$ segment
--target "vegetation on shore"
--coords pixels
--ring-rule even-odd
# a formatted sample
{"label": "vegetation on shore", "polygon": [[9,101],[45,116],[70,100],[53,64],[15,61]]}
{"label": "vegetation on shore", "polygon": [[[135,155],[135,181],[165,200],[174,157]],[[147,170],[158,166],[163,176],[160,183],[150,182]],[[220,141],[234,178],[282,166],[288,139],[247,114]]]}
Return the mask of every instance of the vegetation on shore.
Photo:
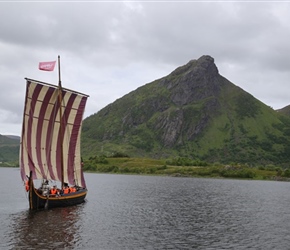
{"label": "vegetation on shore", "polygon": [[17,162],[0,162],[0,167],[15,167],[15,168],[19,167],[19,163]]}
{"label": "vegetation on shore", "polygon": [[[149,175],[161,175],[177,177],[193,177],[216,178],[246,179],[259,180],[269,180],[290,181],[290,168],[284,168],[280,166],[272,165],[258,165],[250,166],[246,164],[232,163],[225,165],[218,163],[210,164],[204,161],[191,159],[182,157],[178,157],[171,159],[162,160],[147,158],[132,158],[125,154],[119,153],[115,153],[114,155],[108,156],[103,155],[91,157],[87,159],[83,159],[83,170],[87,172],[105,173],[126,174]],[[19,164],[15,162],[14,163],[0,162],[0,167],[19,167]]]}
{"label": "vegetation on shore", "polygon": [[168,160],[159,160],[147,158],[130,158],[128,155],[116,154],[109,157],[104,156],[104,155],[92,157],[84,161],[84,171],[103,173],[131,174],[152,175],[163,175],[181,177],[195,177],[218,178],[233,178],[242,179],[265,180],[277,180],[290,181],[290,169],[284,169],[281,167],[272,165],[260,166],[254,166],[244,165],[236,163],[232,163],[228,165],[223,165],[218,163],[212,164],[197,160],[194,161],[187,158],[176,158]]}

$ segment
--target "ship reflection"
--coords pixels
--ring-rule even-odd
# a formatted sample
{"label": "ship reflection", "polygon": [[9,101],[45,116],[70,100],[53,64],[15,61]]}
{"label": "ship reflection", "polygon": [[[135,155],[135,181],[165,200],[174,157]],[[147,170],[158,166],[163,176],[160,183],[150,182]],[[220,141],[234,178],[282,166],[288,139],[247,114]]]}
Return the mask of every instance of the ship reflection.
{"label": "ship reflection", "polygon": [[62,248],[70,249],[76,247],[78,242],[80,241],[80,223],[79,219],[83,209],[84,204],[81,205],[69,207],[46,210],[38,211],[25,211],[14,216],[12,225],[14,234],[13,241],[13,249],[64,249]]}

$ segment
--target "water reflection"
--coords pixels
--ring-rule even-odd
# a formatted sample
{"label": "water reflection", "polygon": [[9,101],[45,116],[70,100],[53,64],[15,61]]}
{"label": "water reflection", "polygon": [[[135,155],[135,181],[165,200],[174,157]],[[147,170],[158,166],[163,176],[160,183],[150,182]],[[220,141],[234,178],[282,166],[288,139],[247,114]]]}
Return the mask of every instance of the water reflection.
{"label": "water reflection", "polygon": [[11,222],[10,238],[12,239],[10,246],[13,249],[49,249],[74,248],[75,244],[79,241],[80,235],[80,229],[79,218],[85,204],[77,206],[38,211],[26,211],[12,215]]}

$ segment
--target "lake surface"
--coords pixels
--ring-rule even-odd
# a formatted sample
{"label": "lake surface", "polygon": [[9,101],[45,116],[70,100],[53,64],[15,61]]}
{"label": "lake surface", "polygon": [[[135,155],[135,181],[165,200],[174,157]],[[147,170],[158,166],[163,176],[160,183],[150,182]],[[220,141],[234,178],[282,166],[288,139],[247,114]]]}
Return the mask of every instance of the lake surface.
{"label": "lake surface", "polygon": [[0,249],[119,249],[264,249],[290,249],[290,183],[285,182],[231,180],[187,178],[123,175],[91,174],[85,174],[89,191],[86,203],[72,207],[30,212],[27,199],[27,194],[21,181],[19,169],[0,168],[1,203],[0,208]]}

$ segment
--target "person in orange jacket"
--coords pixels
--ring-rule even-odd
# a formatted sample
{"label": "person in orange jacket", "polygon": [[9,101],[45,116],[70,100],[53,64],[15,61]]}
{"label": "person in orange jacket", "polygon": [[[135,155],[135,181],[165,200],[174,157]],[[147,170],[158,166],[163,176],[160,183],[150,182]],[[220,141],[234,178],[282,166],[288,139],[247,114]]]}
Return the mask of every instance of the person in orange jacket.
{"label": "person in orange jacket", "polygon": [[69,187],[67,183],[65,183],[63,189],[63,194],[68,194],[70,191]]}
{"label": "person in orange jacket", "polygon": [[76,192],[76,188],[73,186],[72,186],[68,189],[70,189],[70,193],[75,192]]}
{"label": "person in orange jacket", "polygon": [[25,183],[25,188],[28,193],[29,190],[29,181],[28,179]]}
{"label": "person in orange jacket", "polygon": [[56,196],[58,193],[56,185],[55,184],[51,190],[50,188],[50,194],[54,196]]}

